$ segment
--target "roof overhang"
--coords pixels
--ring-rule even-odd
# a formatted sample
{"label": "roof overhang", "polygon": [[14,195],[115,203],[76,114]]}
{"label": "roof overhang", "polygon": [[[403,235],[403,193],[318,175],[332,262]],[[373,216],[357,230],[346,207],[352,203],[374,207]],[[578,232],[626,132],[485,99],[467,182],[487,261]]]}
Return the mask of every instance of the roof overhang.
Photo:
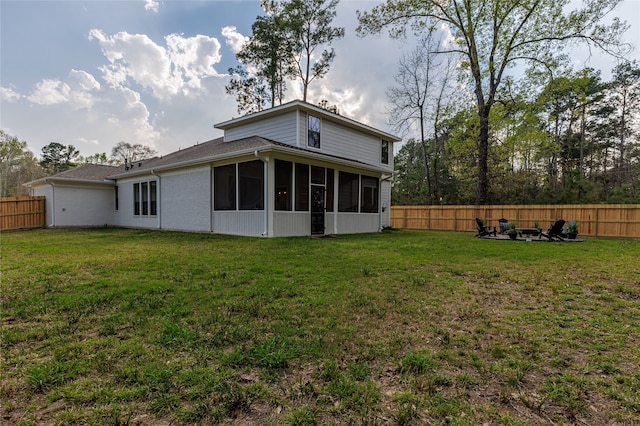
{"label": "roof overhang", "polygon": [[208,164],[214,162],[226,160],[250,155],[270,153],[280,153],[292,156],[310,159],[344,166],[376,173],[385,174],[391,174],[392,170],[389,168],[381,167],[343,158],[320,153],[313,152],[294,147],[289,147],[282,145],[264,145],[262,146],[220,154],[200,158],[141,170],[135,173],[130,172],[111,175],[108,179],[123,179],[137,176],[153,174],[165,171]]}
{"label": "roof overhang", "polygon": [[112,187],[115,186],[115,181],[108,179],[102,181],[89,179],[62,178],[50,177],[47,177],[25,183],[23,185],[30,188],[51,184],[64,184],[71,185],[75,184]]}

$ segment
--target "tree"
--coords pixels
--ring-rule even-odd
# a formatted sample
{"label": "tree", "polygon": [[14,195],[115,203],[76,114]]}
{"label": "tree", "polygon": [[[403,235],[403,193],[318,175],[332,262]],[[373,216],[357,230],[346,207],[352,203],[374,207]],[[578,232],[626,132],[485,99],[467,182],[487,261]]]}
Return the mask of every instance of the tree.
{"label": "tree", "polygon": [[56,142],[52,142],[42,148],[42,156],[39,164],[50,174],[56,174],[72,168],[76,166],[75,161],[80,155],[78,150],[72,145],[66,145]]}
{"label": "tree", "polygon": [[[262,0],[263,9],[267,12],[267,16],[258,16],[252,26],[252,36],[236,56],[239,61],[255,70],[255,81],[260,82],[264,81],[268,90],[262,89],[259,97],[263,103],[270,102],[273,108],[277,102],[282,103],[286,89],[285,77],[294,74],[294,50],[295,46],[287,30],[281,4],[272,1]],[[237,84],[229,86],[237,92],[256,83],[246,78],[246,73],[240,81],[249,81],[250,84]]]}
{"label": "tree", "polygon": [[232,67],[228,70],[230,75],[234,76],[230,81],[229,85],[225,86],[226,93],[230,95],[235,95],[237,104],[237,111],[239,114],[246,115],[262,111],[267,101],[266,87],[261,80],[254,76],[249,76],[246,70],[239,66],[234,69]]}
{"label": "tree", "polygon": [[[638,121],[638,115],[631,112],[640,110],[640,64],[636,61],[630,62],[626,61],[616,66],[613,71],[613,80],[610,86],[612,90],[612,100],[616,110],[615,116],[618,118],[618,129],[617,133],[618,143],[618,162],[617,166],[620,172],[624,171],[628,162],[627,159],[627,140],[634,132],[634,120]],[[621,178],[617,181],[621,184]]]}
{"label": "tree", "polygon": [[0,129],[0,196],[4,197],[28,195],[28,191],[22,184],[39,178],[43,176],[44,172],[31,151],[27,149],[27,143],[14,136],[10,136]]}
{"label": "tree", "polygon": [[[438,200],[439,194],[439,172],[442,147],[440,143],[438,130],[446,108],[445,101],[446,95],[451,95],[451,82],[453,71],[453,61],[443,61],[443,56],[436,54],[440,47],[441,41],[436,39],[433,31],[429,30],[426,35],[420,38],[415,49],[409,54],[402,57],[399,64],[399,70],[395,77],[396,86],[387,89],[387,97],[392,105],[389,111],[390,120],[396,131],[419,132],[419,142],[422,149],[422,157],[420,161],[424,168],[427,187],[427,203],[431,204]],[[432,135],[427,142],[427,134]]]}
{"label": "tree", "polygon": [[132,144],[122,141],[112,148],[111,155],[111,159],[115,165],[122,165],[146,159],[153,157],[156,153],[152,148],[141,144]]}
{"label": "tree", "polygon": [[79,161],[77,162],[84,164],[110,165],[114,164],[114,160],[110,159],[105,152],[101,153],[96,153],[92,155],[85,157],[80,156]]}
{"label": "tree", "polygon": [[555,52],[570,42],[583,42],[622,57],[620,37],[626,28],[617,18],[608,26],[599,23],[621,0],[593,0],[586,2],[584,8],[567,12],[569,0],[491,0],[483,1],[457,0],[442,1],[438,0],[390,0],[366,12],[358,12],[359,26],[357,30],[360,35],[378,33],[388,27],[392,36],[403,36],[408,26],[418,31],[445,24],[453,34],[453,47],[447,52],[463,55],[463,64],[471,75],[479,123],[477,138],[477,178],[476,205],[485,204],[488,190],[489,117],[509,68],[521,63],[532,67],[549,65],[558,59]]}
{"label": "tree", "polygon": [[426,177],[424,168],[422,146],[421,142],[411,139],[403,144],[397,155],[394,156],[394,168],[396,169],[392,188],[392,200],[393,204],[402,205],[422,205],[427,195]]}
{"label": "tree", "polygon": [[303,90],[303,101],[307,102],[308,86],[313,80],[324,77],[328,73],[330,64],[335,57],[335,49],[329,50],[325,49],[317,56],[317,51],[322,45],[329,44],[345,35],[344,28],[336,27],[331,27],[331,23],[336,14],[335,9],[339,0],[293,0],[283,3],[282,12],[283,20],[289,38],[294,44],[295,57],[293,75],[302,82]]}

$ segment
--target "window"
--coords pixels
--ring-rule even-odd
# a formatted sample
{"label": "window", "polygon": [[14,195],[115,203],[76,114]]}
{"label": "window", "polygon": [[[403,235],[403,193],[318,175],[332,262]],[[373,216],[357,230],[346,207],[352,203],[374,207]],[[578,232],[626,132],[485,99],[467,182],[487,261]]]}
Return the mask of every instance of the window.
{"label": "window", "polygon": [[381,147],[381,163],[385,164],[389,164],[389,147],[390,143],[386,140],[382,140]]}
{"label": "window", "polygon": [[295,210],[298,211],[309,211],[309,166],[305,164],[296,164],[295,187],[296,185]]}
{"label": "window", "polygon": [[150,214],[153,215],[157,215],[157,182],[155,181],[150,181],[149,183],[150,197]]}
{"label": "window", "polygon": [[214,210],[236,210],[236,164],[233,164],[214,168]]}
{"label": "window", "polygon": [[133,185],[134,205],[134,215],[137,215],[136,216],[140,215],[140,184],[138,183],[134,183]]}
{"label": "window", "polygon": [[238,170],[239,192],[239,210],[264,210],[264,163],[260,160],[255,160],[250,162],[238,163]]}
{"label": "window", "polygon": [[292,192],[292,178],[293,176],[292,171],[293,165],[290,161],[275,160],[275,200],[274,209],[280,211],[291,211],[292,207],[292,200],[291,196]]}
{"label": "window", "polygon": [[308,114],[308,146],[315,148],[320,148],[320,134],[321,122],[320,118]]}
{"label": "window", "polygon": [[334,212],[334,170],[327,168],[326,171],[326,198],[325,202],[326,204],[326,212]]}
{"label": "window", "polygon": [[148,182],[143,182],[142,184],[141,182],[142,202],[142,215],[147,215],[149,214],[148,207]]}
{"label": "window", "polygon": [[361,181],[361,213],[378,213],[378,179],[372,177],[362,176]]}
{"label": "window", "polygon": [[359,175],[345,172],[339,172],[338,205],[338,212],[358,212],[359,186]]}
{"label": "window", "polygon": [[118,190],[118,186],[116,186],[114,187],[115,191],[115,210],[118,211],[119,209],[119,199]]}
{"label": "window", "polygon": [[[144,215],[142,216],[157,215],[157,181],[147,181],[149,182],[133,183],[134,207],[134,215],[137,216]],[[118,208],[118,200],[117,187],[116,190],[116,211]]]}
{"label": "window", "polygon": [[325,170],[323,167],[311,166],[311,183],[314,184],[324,185],[325,183]]}

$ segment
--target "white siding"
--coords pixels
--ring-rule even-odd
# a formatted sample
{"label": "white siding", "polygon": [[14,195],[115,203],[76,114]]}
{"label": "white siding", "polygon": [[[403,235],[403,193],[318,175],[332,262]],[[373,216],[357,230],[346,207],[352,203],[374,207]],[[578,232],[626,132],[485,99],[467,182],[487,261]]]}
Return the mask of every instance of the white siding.
{"label": "white siding", "polygon": [[114,188],[105,186],[74,186],[55,184],[53,188],[49,185],[34,188],[34,195],[43,195],[47,196],[46,207],[46,216],[47,226],[56,227],[89,226],[89,227],[113,225],[113,215],[115,200]]}
{"label": "white siding", "polygon": [[115,213],[115,226],[138,228],[159,228],[158,216],[145,216],[141,215],[137,216],[134,215],[133,184],[140,182],[154,180],[158,180],[158,177],[150,175],[141,176],[134,179],[118,180],[118,189],[119,209]]}
{"label": "white siding", "polygon": [[393,144],[390,142],[389,164],[381,164],[381,157],[382,139],[378,137],[347,127],[340,123],[332,121],[325,117],[321,117],[321,142],[319,150],[308,147],[307,135],[308,117],[307,113],[300,112],[299,123],[299,140],[300,147],[330,155],[362,162],[371,165],[385,168],[392,172],[393,168]]}
{"label": "white siding", "polygon": [[258,136],[294,146],[297,144],[296,137],[296,113],[292,112],[272,117],[266,118],[257,122],[249,123],[236,127],[225,130],[224,141],[231,141],[254,136]]}
{"label": "white siding", "polygon": [[273,216],[273,228],[274,236],[280,237],[285,236],[305,236],[311,234],[311,219],[310,212],[292,212],[274,211]]}
{"label": "white siding", "polygon": [[215,211],[213,217],[213,233],[248,236],[261,236],[265,231],[264,217],[265,217],[264,211]]}
{"label": "white siding", "polygon": [[379,231],[379,214],[371,213],[366,214],[362,213],[337,213],[337,234],[347,234],[360,233],[375,232]]}
{"label": "white siding", "polygon": [[[391,195],[391,182],[387,180],[388,181],[380,181],[381,187],[380,205],[381,217],[381,227],[386,227],[390,226],[390,217]],[[384,211],[381,210],[384,209]]]}
{"label": "white siding", "polygon": [[207,232],[211,230],[211,170],[209,166],[187,169],[171,173],[161,174],[159,182],[159,211],[161,228],[165,229],[195,231],[202,231]]}
{"label": "white siding", "polygon": [[45,208],[46,226],[51,227],[55,226],[53,219],[54,205],[53,190],[52,186],[47,184],[47,185],[38,186],[33,188],[33,196],[45,196]]}

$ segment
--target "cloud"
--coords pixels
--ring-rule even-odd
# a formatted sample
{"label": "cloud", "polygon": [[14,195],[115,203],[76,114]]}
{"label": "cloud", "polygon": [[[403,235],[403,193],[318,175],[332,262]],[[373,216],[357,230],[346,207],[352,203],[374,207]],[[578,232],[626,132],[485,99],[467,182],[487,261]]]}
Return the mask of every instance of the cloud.
{"label": "cloud", "polygon": [[21,94],[17,92],[12,89],[3,87],[0,87],[0,99],[9,103],[13,103],[18,101],[22,96]]}
{"label": "cloud", "polygon": [[41,105],[52,105],[66,102],[69,100],[70,88],[67,84],[57,80],[45,79],[37,84],[35,90],[28,98],[31,102]]}
{"label": "cloud", "polygon": [[45,106],[61,104],[65,104],[68,109],[75,110],[91,107],[95,101],[93,92],[100,89],[100,85],[92,75],[84,71],[72,70],[68,74],[67,81],[52,79],[45,79],[36,84],[35,89],[27,98],[32,103]]}
{"label": "cloud", "polygon": [[121,32],[109,37],[101,30],[91,29],[89,39],[98,41],[109,64],[100,68],[107,83],[115,87],[127,87],[130,82],[140,85],[151,92],[158,100],[167,100],[171,97],[180,94],[188,94],[201,88],[203,78],[219,76],[214,67],[221,59],[220,49],[221,45],[217,39],[202,35],[186,38],[182,35],[172,34],[165,37],[167,48],[157,44],[146,35]]}
{"label": "cloud", "polygon": [[245,42],[249,41],[249,37],[245,36],[238,32],[236,26],[227,26],[223,27],[221,33],[225,38],[227,46],[229,46],[233,52],[233,53],[237,54],[242,48]]}
{"label": "cloud", "polygon": [[155,13],[158,13],[159,9],[159,2],[154,0],[145,0],[145,10],[148,11]]}

